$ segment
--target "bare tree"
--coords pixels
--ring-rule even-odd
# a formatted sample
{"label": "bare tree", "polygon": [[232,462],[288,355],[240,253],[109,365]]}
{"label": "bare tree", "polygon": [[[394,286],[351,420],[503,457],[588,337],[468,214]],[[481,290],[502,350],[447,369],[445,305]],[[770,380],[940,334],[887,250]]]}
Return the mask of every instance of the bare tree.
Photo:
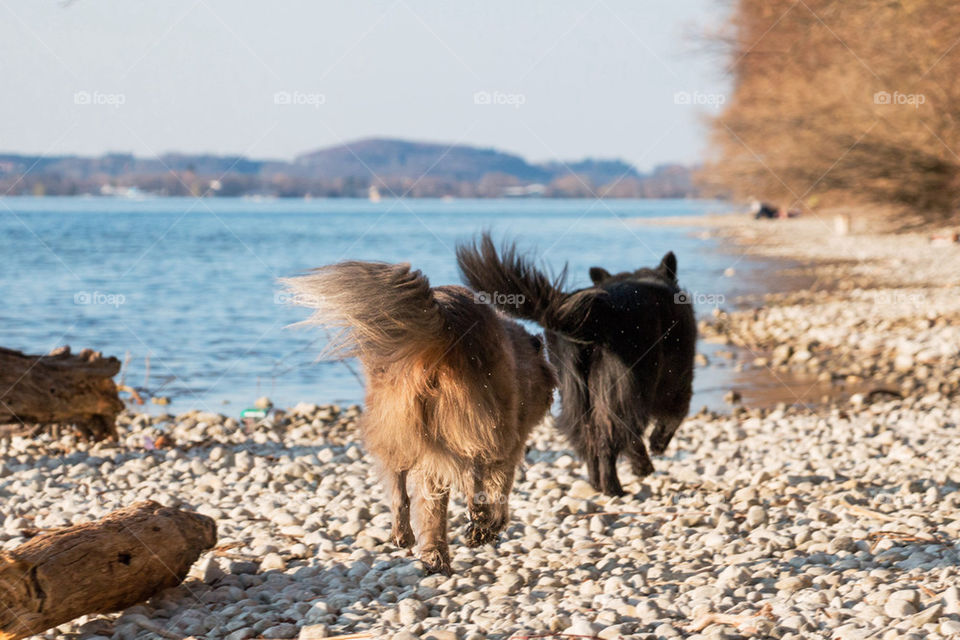
{"label": "bare tree", "polygon": [[878,203],[902,205],[936,218],[951,215],[960,203],[960,132],[956,127],[960,96],[960,5],[946,0],[906,0],[883,2],[868,0],[803,0],[738,0],[733,4],[731,21],[723,37],[735,86],[724,111],[711,121],[712,155],[700,179],[708,189],[772,199],[786,206],[804,208],[830,203]]}

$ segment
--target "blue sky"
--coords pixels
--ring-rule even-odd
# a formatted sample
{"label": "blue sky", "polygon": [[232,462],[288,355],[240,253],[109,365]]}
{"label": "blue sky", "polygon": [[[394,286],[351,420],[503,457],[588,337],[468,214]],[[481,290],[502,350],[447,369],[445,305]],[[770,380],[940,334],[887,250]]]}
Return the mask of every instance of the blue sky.
{"label": "blue sky", "polygon": [[[645,169],[662,162],[697,162],[705,149],[704,116],[714,112],[730,84],[719,62],[697,34],[718,29],[726,4],[717,0],[484,1],[471,3],[430,0],[248,2],[237,0],[168,0],[160,3],[107,0],[1,0],[0,5],[0,61],[6,88],[0,107],[0,151],[54,154],[123,151],[147,156],[172,151],[226,153],[285,159],[310,150],[373,135],[497,147],[536,160],[621,157]],[[677,95],[694,96],[689,105]]]}

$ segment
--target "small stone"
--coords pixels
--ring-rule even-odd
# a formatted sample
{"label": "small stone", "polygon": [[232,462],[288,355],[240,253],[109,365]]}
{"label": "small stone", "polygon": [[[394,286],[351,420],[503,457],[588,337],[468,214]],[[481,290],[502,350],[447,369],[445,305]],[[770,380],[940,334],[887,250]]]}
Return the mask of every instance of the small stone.
{"label": "small stone", "polygon": [[524,585],[524,579],[517,574],[511,572],[503,575],[497,582],[495,588],[500,592],[506,595],[516,595]]}
{"label": "small stone", "polygon": [[249,575],[256,574],[259,568],[259,564],[251,561],[233,561],[228,566],[229,573],[236,575]]}
{"label": "small stone", "polygon": [[960,588],[954,585],[950,587],[944,592],[943,599],[945,606],[945,613],[948,615],[960,615]]}
{"label": "small stone", "polygon": [[772,351],[772,360],[774,364],[782,364],[787,362],[790,358],[793,352],[793,347],[788,344],[780,344]]}
{"label": "small stone", "polygon": [[724,547],[726,544],[726,538],[724,535],[714,531],[703,536],[703,543],[705,547],[716,549]]}
{"label": "small stone", "polygon": [[567,494],[574,498],[587,499],[592,498],[597,495],[598,492],[587,482],[582,480],[575,480],[572,484],[570,489]]}
{"label": "small stone", "polygon": [[565,635],[576,636],[595,637],[603,628],[602,626],[581,618],[574,621],[575,622],[562,633]]}
{"label": "small stone", "polygon": [[268,639],[284,639],[295,638],[299,632],[296,624],[285,623],[273,626],[263,631],[262,637]]}
{"label": "small stone", "polygon": [[941,604],[937,603],[923,610],[911,617],[910,622],[911,627],[916,628],[922,627],[926,624],[937,621],[941,616],[943,611],[943,607]]}
{"label": "small stone", "polygon": [[639,620],[645,624],[649,624],[663,617],[662,611],[655,601],[647,599],[642,601],[635,606],[635,615]]}
{"label": "small stone", "polygon": [[816,520],[830,524],[834,524],[839,521],[839,517],[833,512],[823,509],[816,508],[811,510],[811,514]]}
{"label": "small stone", "polygon": [[279,570],[281,571],[286,569],[286,563],[279,554],[271,552],[266,554],[261,562],[260,567],[261,571]]}
{"label": "small stone", "polygon": [[741,567],[734,565],[726,567],[718,576],[717,581],[717,588],[722,590],[735,589],[738,587],[749,583],[749,573]]}
{"label": "small stone", "polygon": [[324,601],[318,601],[312,605],[305,615],[304,620],[308,623],[317,623],[323,621],[330,614],[329,605]]}
{"label": "small stone", "polygon": [[960,622],[953,620],[946,620],[941,622],[939,626],[939,631],[942,635],[949,636],[955,634],[960,634]]}
{"label": "small stone", "polygon": [[630,624],[618,624],[616,625],[609,626],[600,631],[597,635],[601,640],[618,640],[630,634]]}
{"label": "small stone", "polygon": [[680,634],[670,623],[664,623],[659,625],[655,628],[654,633],[657,637],[664,637],[668,638],[680,636]]}
{"label": "small stone", "polygon": [[745,522],[748,527],[752,529],[761,526],[767,522],[767,513],[765,508],[755,504],[748,509]]}
{"label": "small stone", "polygon": [[884,606],[884,612],[888,617],[897,619],[907,617],[916,614],[919,604],[919,592],[911,589],[907,589],[894,592],[888,598]]}
{"label": "small stone", "polygon": [[398,606],[399,618],[400,623],[404,625],[409,625],[423,620],[428,614],[427,606],[423,603],[410,597],[401,601]]}
{"label": "small stone", "polygon": [[319,640],[328,637],[329,633],[327,625],[323,624],[315,624],[311,625],[308,625],[301,628],[298,638],[300,640]]}
{"label": "small stone", "polygon": [[780,591],[790,593],[811,587],[813,581],[811,576],[804,574],[797,576],[789,576],[780,580],[775,583],[775,587]]}
{"label": "small stone", "polygon": [[255,408],[262,409],[269,409],[273,407],[273,404],[269,397],[264,396],[257,399],[254,404]]}
{"label": "small stone", "polygon": [[857,550],[856,543],[851,536],[839,536],[832,539],[828,546],[828,551],[833,554],[835,554],[841,551],[850,552],[854,552]]}
{"label": "small stone", "polygon": [[225,573],[219,562],[218,558],[212,554],[201,562],[197,564],[192,568],[190,573],[208,585],[224,577]]}

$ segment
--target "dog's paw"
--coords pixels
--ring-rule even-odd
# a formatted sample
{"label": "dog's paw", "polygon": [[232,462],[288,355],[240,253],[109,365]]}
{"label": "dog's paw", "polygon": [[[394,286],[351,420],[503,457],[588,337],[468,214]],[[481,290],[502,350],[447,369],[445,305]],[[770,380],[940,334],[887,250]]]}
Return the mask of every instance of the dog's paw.
{"label": "dog's paw", "polygon": [[477,526],[473,523],[469,523],[464,535],[466,545],[471,548],[483,545],[497,542],[499,538],[499,534],[492,529]]}
{"label": "dog's paw", "polygon": [[392,538],[395,544],[400,548],[411,548],[415,543],[415,537],[413,533],[409,528],[401,529],[394,528],[392,534]]}
{"label": "dog's paw", "polygon": [[631,462],[631,469],[635,475],[642,478],[653,474],[655,470],[653,463],[648,459]]}
{"label": "dog's paw", "polygon": [[601,476],[598,483],[591,482],[591,485],[595,491],[611,497],[617,497],[625,495],[625,494],[615,470],[611,471],[607,469]]}
{"label": "dog's paw", "polygon": [[649,445],[650,451],[656,455],[663,455],[668,447],[677,429],[678,421],[667,424],[659,422],[652,432],[649,439]]}
{"label": "dog's paw", "polygon": [[420,559],[422,561],[427,572],[435,574],[438,573],[448,576],[452,574],[448,554],[439,549],[433,548],[421,552]]}
{"label": "dog's paw", "polygon": [[660,440],[654,437],[650,441],[650,450],[653,454],[658,455],[663,455],[665,452],[669,444],[669,440]]}
{"label": "dog's paw", "polygon": [[612,497],[621,497],[627,494],[626,493],[618,481],[617,485],[607,486],[600,490],[603,494]]}

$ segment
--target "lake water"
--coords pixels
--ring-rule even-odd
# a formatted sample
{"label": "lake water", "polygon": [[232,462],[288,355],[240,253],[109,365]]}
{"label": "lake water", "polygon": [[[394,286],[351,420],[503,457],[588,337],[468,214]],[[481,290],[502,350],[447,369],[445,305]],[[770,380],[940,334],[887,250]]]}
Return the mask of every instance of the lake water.
{"label": "lake water", "polygon": [[[140,201],[97,198],[0,198],[0,346],[39,354],[68,343],[75,351],[87,346],[128,361],[123,373],[127,384],[173,399],[171,407],[150,407],[153,412],[196,408],[236,415],[263,394],[282,407],[301,401],[351,403],[362,401],[362,385],[345,363],[315,361],[325,338],[319,330],[286,328],[308,313],[278,301],[276,279],[347,258],[407,262],[424,271],[435,285],[459,282],[454,259],[454,244],[488,228],[498,238],[516,239],[522,248],[536,249],[552,269],[569,262],[572,286],[588,285],[587,268],[598,264],[613,272],[657,263],[668,249],[678,254],[681,285],[699,294],[698,314],[710,313],[710,295],[731,299],[757,285],[755,279],[738,277],[763,270],[761,263],[725,253],[712,240],[698,237],[685,228],[636,225],[630,221],[645,217],[690,216],[724,211],[729,204],[688,200],[598,201],[582,200],[387,200],[377,203],[353,200],[152,199]],[[727,372],[698,371],[695,405],[719,406]],[[724,270],[735,262],[738,278],[723,277]]]}

